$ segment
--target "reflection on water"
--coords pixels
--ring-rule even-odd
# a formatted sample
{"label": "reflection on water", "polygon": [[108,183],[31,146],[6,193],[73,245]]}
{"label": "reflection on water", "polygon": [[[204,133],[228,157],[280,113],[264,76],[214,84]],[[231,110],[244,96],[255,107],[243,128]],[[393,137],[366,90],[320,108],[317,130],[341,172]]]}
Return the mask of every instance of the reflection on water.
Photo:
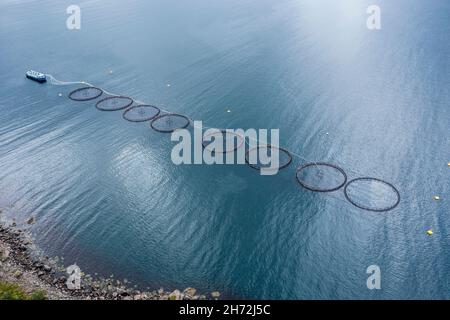
{"label": "reflection on water", "polygon": [[[81,2],[82,22],[79,32],[65,29],[65,7],[70,4],[59,1],[3,1],[0,5],[0,69],[3,79],[0,94],[0,202],[3,217],[15,218],[21,224],[31,215],[37,216],[32,231],[39,246],[49,255],[60,255],[89,271],[125,277],[142,286],[194,287],[201,291],[218,290],[234,297],[271,298],[449,298],[449,232],[448,175],[449,65],[450,48],[448,36],[450,4],[446,1],[378,1],[382,9],[382,30],[375,32],[365,29],[367,1],[253,1],[132,1],[113,3],[99,0]],[[306,158],[336,163],[345,169],[350,179],[363,175],[381,178],[394,183],[402,194],[402,203],[388,214],[375,214],[350,206],[341,191],[325,195],[302,189],[295,180],[295,168],[304,162],[295,156],[292,165],[275,176],[264,177],[245,166],[174,166],[170,161],[170,136],[152,131],[147,123],[133,123],[122,120],[121,112],[99,112],[92,101],[74,102],[66,97],[76,86],[61,87],[31,82],[23,76],[27,68],[52,74],[64,80],[86,80],[110,90],[204,121],[206,125],[222,128],[280,128],[281,144]],[[372,291],[366,289],[366,268],[375,263],[382,269],[382,290]],[[362,186],[357,196],[373,196]],[[442,195],[442,202],[430,201],[434,194]],[[431,238],[424,233],[431,228],[436,232]]]}

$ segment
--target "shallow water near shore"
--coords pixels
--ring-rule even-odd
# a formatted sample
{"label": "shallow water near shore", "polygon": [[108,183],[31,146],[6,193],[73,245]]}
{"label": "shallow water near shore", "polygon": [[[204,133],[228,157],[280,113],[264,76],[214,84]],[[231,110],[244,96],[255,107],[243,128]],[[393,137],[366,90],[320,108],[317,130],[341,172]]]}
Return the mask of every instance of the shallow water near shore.
{"label": "shallow water near shore", "polygon": [[[449,155],[450,145],[450,45],[448,41],[450,5],[449,1],[377,1],[382,10],[382,30],[373,32],[366,29],[368,1],[253,1],[132,1],[112,3],[105,1],[81,1],[82,30],[70,31],[66,27],[68,1],[5,1],[0,4],[0,71],[3,78],[0,97],[0,219],[15,220],[20,227],[33,215],[36,221],[31,227],[37,245],[49,256],[62,256],[67,264],[77,263],[87,272],[126,278],[140,287],[197,288],[200,292],[221,291],[226,298],[331,299],[450,298],[450,212]],[[262,176],[248,166],[174,166],[170,160],[170,135],[154,132],[147,123],[131,123],[122,119],[121,112],[100,112],[94,106],[95,102],[73,102],[66,97],[76,86],[41,85],[26,79],[24,73],[28,68],[51,74],[64,81],[85,80],[101,87],[201,120],[207,125],[220,128],[280,128],[281,145],[311,160],[325,161],[341,165],[351,179],[368,175],[394,183],[402,195],[398,208],[382,214],[357,209],[346,201],[341,190],[325,195],[302,189],[295,179],[295,168],[305,162],[297,157],[276,176]],[[382,290],[368,290],[366,268],[375,264],[382,270]],[[433,228],[433,237],[425,233]]]}

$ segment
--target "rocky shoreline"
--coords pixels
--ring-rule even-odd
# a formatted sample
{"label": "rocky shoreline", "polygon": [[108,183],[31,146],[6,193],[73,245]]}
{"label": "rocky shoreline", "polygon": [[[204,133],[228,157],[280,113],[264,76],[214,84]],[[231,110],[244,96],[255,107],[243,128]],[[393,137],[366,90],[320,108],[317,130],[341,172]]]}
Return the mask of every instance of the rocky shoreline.
{"label": "rocky shoreline", "polygon": [[67,283],[67,275],[66,270],[57,259],[35,255],[33,251],[31,237],[23,230],[15,227],[15,225],[7,226],[0,224],[0,281],[15,284],[19,286],[29,293],[37,291],[44,291],[46,299],[53,300],[194,300],[217,299],[220,295],[219,291],[206,295],[198,294],[196,289],[188,288],[182,290],[167,291],[161,288],[153,291],[141,291],[127,286],[126,282],[108,278],[95,278],[90,275],[82,275],[80,287],[76,289],[70,288]]}

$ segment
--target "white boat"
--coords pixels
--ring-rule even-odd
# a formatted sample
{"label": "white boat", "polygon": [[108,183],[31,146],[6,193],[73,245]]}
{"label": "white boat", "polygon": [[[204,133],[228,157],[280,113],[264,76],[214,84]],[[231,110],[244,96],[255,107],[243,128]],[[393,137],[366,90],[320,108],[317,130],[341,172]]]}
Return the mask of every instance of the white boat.
{"label": "white boat", "polygon": [[29,79],[42,83],[46,81],[46,76],[43,74],[36,71],[30,70],[26,72],[26,77]]}

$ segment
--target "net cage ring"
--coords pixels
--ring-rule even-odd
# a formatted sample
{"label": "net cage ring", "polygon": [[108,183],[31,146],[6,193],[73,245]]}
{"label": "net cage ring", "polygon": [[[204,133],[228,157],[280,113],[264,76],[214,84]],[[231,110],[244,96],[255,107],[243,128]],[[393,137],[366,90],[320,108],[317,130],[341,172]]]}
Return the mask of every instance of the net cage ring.
{"label": "net cage ring", "polygon": [[292,157],[291,153],[287,150],[283,148],[276,146],[269,145],[266,145],[262,146],[258,146],[250,149],[246,152],[245,156],[245,160],[248,166],[254,169],[259,170],[264,167],[259,165],[250,163],[249,158],[249,156],[250,152],[264,148],[270,149],[274,148],[279,150],[279,152],[285,154],[287,157],[287,161],[283,164],[278,166],[278,170],[284,169],[290,165],[292,161]]}
{"label": "net cage ring", "polygon": [[[129,107],[133,104],[133,99],[129,97],[123,96],[110,96],[98,101],[95,106],[98,110],[105,111],[115,111],[125,109]],[[107,104],[109,103],[112,102],[113,107],[105,107],[101,105],[103,104]],[[124,104],[121,104],[117,105],[119,100],[126,101]]]}
{"label": "net cage ring", "polygon": [[[85,87],[82,87],[74,90],[70,92],[68,96],[70,100],[79,101],[86,101],[93,100],[99,97],[103,94],[103,90],[97,87],[89,86]],[[94,92],[94,94],[92,95],[88,95],[89,90]]]}
{"label": "net cage ring", "polygon": [[[304,188],[311,191],[318,192],[331,192],[336,191],[342,188],[347,182],[347,175],[343,169],[336,165],[330,163],[324,162],[311,162],[302,165],[296,169],[296,179],[299,184]],[[312,167],[314,166],[321,166],[334,169],[342,176],[342,182],[335,186],[332,186],[328,188],[321,188],[315,187],[307,183],[299,177],[299,173],[303,171],[308,168]]]}
{"label": "net cage ring", "polygon": [[[131,106],[124,111],[122,115],[125,120],[133,122],[142,122],[151,120],[158,116],[160,114],[160,110],[158,107],[151,105],[141,104],[139,105]],[[146,111],[143,110],[150,110],[154,114],[146,115]],[[133,117],[132,113],[136,113],[138,114],[134,117]]]}
{"label": "net cage ring", "polygon": [[[203,136],[203,140],[204,140],[205,137],[215,136],[213,135],[220,134],[225,135],[229,134],[240,139],[239,144],[238,142],[235,146],[233,142],[233,149],[228,150],[225,145],[225,150],[220,151],[214,150],[215,152],[220,153],[228,153],[233,152],[237,150],[243,146],[245,142],[245,138],[242,136],[234,132],[231,132],[225,129],[217,129],[216,131],[209,133],[208,134]],[[212,150],[208,149],[209,144],[211,141],[202,141],[202,144],[204,148],[210,151]],[[225,140],[224,138],[224,143],[226,144]]]}
{"label": "net cage ring", "polygon": [[[344,189],[344,193],[345,197],[351,204],[360,209],[375,212],[384,212],[389,211],[395,208],[399,205],[401,197],[400,193],[394,185],[388,182],[381,179],[370,177],[359,177],[361,178],[356,178],[352,180],[347,183]],[[379,183],[388,187],[392,190],[395,195],[396,199],[392,205],[384,207],[366,206],[359,203],[353,200],[348,191],[348,186],[361,181],[370,181],[374,182]]]}
{"label": "net cage ring", "polygon": [[[181,114],[175,113],[166,113],[156,117],[151,121],[150,125],[152,129],[158,132],[165,133],[171,133],[177,130],[187,128],[190,124],[190,119],[186,116]],[[169,117],[174,117],[176,118],[183,119],[186,123],[180,126],[174,127],[176,128],[171,128],[167,129],[159,128],[157,126],[158,121],[163,121],[163,119],[167,118],[166,123],[171,121]]]}

